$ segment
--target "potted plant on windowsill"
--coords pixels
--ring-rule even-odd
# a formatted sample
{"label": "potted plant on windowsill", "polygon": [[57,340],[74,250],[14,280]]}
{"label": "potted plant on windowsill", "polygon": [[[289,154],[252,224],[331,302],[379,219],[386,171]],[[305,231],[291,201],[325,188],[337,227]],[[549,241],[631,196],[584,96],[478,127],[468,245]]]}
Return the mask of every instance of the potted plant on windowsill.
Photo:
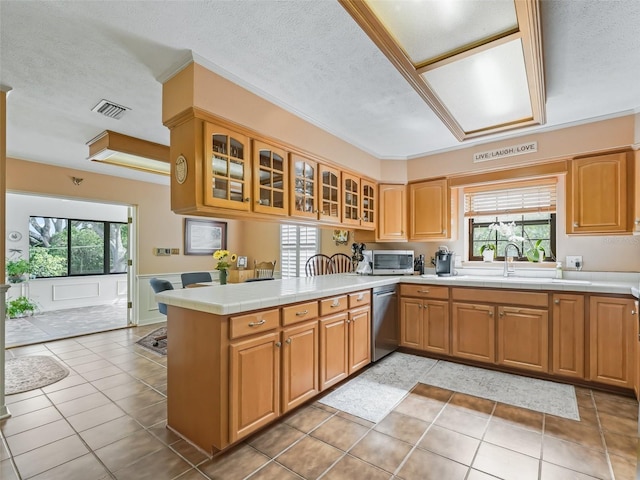
{"label": "potted plant on windowsill", "polygon": [[480,254],[482,255],[484,263],[485,262],[491,262],[494,260],[496,251],[496,245],[494,244],[483,244],[480,248]]}
{"label": "potted plant on windowsill", "polygon": [[541,244],[542,244],[543,240],[539,239],[539,240],[532,244],[531,248],[526,251],[525,254],[527,258],[530,262],[540,262],[544,261],[545,255],[545,251]]}
{"label": "potted plant on windowsill", "polygon": [[6,271],[7,279],[9,283],[21,283],[26,281],[29,279],[30,265],[28,261],[24,259],[17,260],[8,260],[6,263]]}

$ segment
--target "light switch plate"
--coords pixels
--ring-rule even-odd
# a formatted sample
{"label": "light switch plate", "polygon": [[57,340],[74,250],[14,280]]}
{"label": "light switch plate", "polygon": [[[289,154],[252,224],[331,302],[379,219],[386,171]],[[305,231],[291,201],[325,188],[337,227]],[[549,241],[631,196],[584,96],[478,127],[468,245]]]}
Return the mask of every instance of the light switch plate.
{"label": "light switch plate", "polygon": [[154,248],[154,254],[157,256],[170,256],[171,254],[171,249],[169,248],[156,248],[158,247]]}
{"label": "light switch plate", "polygon": [[576,266],[576,262],[578,263],[581,268],[583,266],[583,262],[582,258],[583,258],[581,255],[569,256],[570,255],[566,256],[566,267],[571,268],[578,268],[577,264]]}

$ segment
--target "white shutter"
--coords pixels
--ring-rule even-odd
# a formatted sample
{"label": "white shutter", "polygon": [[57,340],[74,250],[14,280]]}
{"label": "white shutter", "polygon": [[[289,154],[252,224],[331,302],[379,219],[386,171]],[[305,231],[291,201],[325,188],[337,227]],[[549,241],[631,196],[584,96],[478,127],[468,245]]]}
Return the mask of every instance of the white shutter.
{"label": "white shutter", "polygon": [[317,227],[301,227],[289,225],[281,225],[281,263],[280,261],[282,278],[288,278],[301,276],[305,276],[305,266],[306,262],[309,257],[318,253],[319,247],[319,233]]}

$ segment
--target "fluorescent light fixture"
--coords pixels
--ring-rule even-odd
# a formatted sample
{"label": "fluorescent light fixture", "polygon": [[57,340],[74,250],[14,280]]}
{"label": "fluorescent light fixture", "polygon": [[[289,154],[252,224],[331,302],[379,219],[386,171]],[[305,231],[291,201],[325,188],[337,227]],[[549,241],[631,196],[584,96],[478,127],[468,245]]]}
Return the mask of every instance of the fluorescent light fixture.
{"label": "fluorescent light fixture", "polygon": [[89,160],[105,163],[151,173],[166,175],[170,175],[170,166],[169,147],[167,146],[143,140],[118,133],[106,130],[88,142],[89,150]]}
{"label": "fluorescent light fixture", "polygon": [[456,137],[460,141],[485,135],[535,125],[543,125],[546,121],[539,0],[339,0],[341,4]]}

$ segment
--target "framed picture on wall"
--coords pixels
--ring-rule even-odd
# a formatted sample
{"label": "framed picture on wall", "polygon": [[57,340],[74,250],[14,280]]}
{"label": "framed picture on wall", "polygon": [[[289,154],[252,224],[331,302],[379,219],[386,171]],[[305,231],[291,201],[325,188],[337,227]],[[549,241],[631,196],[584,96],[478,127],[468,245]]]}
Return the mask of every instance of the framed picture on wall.
{"label": "framed picture on wall", "polygon": [[227,248],[227,223],[202,219],[185,218],[184,229],[184,249],[185,255],[211,255],[217,250]]}

